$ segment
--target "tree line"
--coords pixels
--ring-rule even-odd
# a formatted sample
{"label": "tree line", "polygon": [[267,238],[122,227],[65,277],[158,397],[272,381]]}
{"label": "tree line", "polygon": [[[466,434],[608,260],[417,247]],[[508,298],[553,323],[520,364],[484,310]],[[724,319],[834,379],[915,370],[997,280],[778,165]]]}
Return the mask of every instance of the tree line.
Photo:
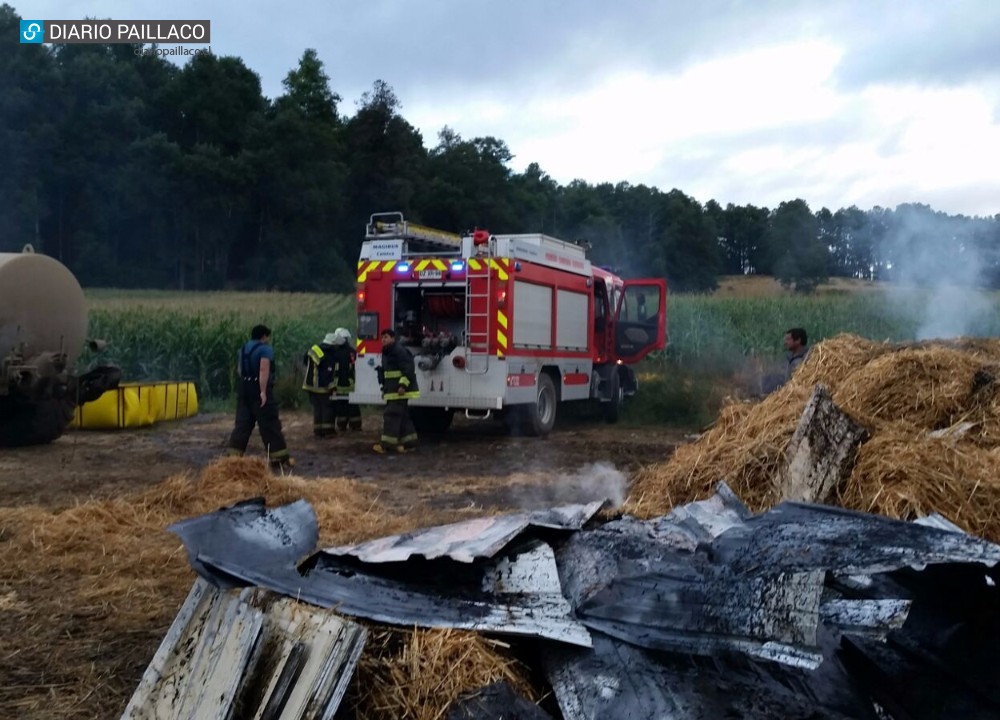
{"label": "tree line", "polygon": [[[307,49],[283,81],[283,94],[272,100],[263,96],[259,77],[239,58],[197,54],[183,68],[129,45],[18,45],[7,41],[0,48],[0,252],[18,251],[26,242],[69,265],[84,286],[208,289],[350,290],[365,223],[372,212],[398,210],[414,221],[455,232],[483,226],[494,232],[541,232],[589,245],[593,261],[629,275],[662,275],[676,291],[711,291],[722,274],[770,274],[802,291],[831,276],[928,281],[945,271],[966,284],[1000,285],[1000,219],[946,215],[923,204],[813,211],[801,198],[771,208],[698,201],[682,192],[626,183],[556,182],[535,162],[519,173],[511,170],[512,153],[502,138],[464,138],[445,126],[431,149],[405,116],[391,85],[377,79],[348,115],[315,51]],[[0,6],[0,38],[14,38],[19,16],[10,5]]]}

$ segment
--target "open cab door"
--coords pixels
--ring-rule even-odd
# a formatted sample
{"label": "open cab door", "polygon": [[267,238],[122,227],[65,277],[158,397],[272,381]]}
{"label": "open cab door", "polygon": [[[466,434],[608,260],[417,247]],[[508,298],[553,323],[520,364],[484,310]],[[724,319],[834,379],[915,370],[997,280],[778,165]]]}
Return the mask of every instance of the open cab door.
{"label": "open cab door", "polygon": [[624,281],[616,309],[615,322],[615,353],[619,361],[628,364],[636,363],[655,350],[663,349],[666,345],[666,309],[667,291],[665,279],[637,279]]}

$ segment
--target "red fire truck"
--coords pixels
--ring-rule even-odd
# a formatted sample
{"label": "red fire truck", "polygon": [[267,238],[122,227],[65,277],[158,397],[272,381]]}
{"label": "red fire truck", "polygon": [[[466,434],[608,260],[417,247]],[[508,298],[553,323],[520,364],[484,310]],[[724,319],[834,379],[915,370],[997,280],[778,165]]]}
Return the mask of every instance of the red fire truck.
{"label": "red fire truck", "polygon": [[493,235],[482,229],[463,236],[409,223],[399,212],[373,214],[367,227],[357,269],[358,355],[355,390],[349,397],[353,404],[383,404],[376,369],[380,364],[380,331],[392,327],[400,341],[414,354],[420,397],[410,402],[412,416],[419,433],[445,432],[457,409],[474,418],[501,417],[512,431],[529,435],[545,435],[552,429],[560,403],[581,401],[600,402],[606,421],[616,422],[625,398],[637,393],[638,381],[630,366],[666,343],[666,282],[661,279],[623,280],[607,270],[592,266],[583,247],[540,234]]}

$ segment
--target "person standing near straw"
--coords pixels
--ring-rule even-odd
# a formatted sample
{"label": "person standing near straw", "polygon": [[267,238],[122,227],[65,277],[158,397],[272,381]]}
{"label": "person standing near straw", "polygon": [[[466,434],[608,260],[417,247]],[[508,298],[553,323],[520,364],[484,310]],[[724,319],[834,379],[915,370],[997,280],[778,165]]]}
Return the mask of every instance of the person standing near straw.
{"label": "person standing near straw", "polygon": [[274,351],[270,344],[271,330],[264,325],[256,325],[251,332],[251,339],[243,345],[238,355],[238,391],[235,425],[228,442],[228,455],[242,456],[245,452],[255,425],[259,427],[261,437],[267,451],[272,469],[289,470],[295,464],[288,451],[279,416],[278,406],[274,398],[274,383],[276,372]]}
{"label": "person standing near straw", "polygon": [[802,328],[791,328],[786,333],[784,337],[784,343],[787,354],[787,369],[786,380],[791,379],[794,372],[807,358],[809,350],[807,346],[807,332]]}

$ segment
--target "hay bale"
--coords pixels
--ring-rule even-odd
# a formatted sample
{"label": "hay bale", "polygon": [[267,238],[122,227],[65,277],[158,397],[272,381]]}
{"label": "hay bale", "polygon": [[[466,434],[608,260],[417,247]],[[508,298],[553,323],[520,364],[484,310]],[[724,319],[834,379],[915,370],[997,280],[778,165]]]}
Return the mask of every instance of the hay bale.
{"label": "hay bale", "polygon": [[925,429],[936,429],[950,425],[971,410],[977,386],[976,377],[986,367],[981,359],[957,349],[937,346],[908,348],[880,355],[848,374],[833,393],[834,403],[864,423],[875,425],[904,421]]}
{"label": "hay bale", "polygon": [[[765,509],[779,500],[773,488],[799,417],[816,383],[829,386],[833,400],[845,413],[874,430],[874,438],[861,446],[859,465],[851,475],[850,490],[842,489],[841,501],[861,510],[871,506],[894,517],[935,509],[946,514],[948,493],[966,491],[971,503],[983,493],[984,512],[971,515],[963,504],[964,527],[992,538],[999,532],[992,517],[988,473],[995,459],[977,454],[1000,448],[1000,393],[997,389],[1000,367],[1000,340],[975,339],[909,344],[877,343],[850,335],[840,335],[814,346],[809,357],[786,385],[757,404],[742,403],[725,408],[715,426],[694,443],[680,447],[669,461],[642,469],[636,477],[625,511],[644,517],[662,515],[678,504],[709,496],[718,480],[726,480],[753,511]],[[974,423],[959,445],[952,444],[941,461],[930,460],[926,469],[909,465],[927,462],[926,455],[947,439],[931,440],[926,433],[962,422]],[[895,501],[874,501],[887,486],[879,481],[879,474],[891,470]],[[977,479],[969,489],[954,479],[944,486],[942,477],[950,472]],[[910,483],[938,482],[933,487],[906,489]],[[877,462],[872,452],[884,452],[890,460]],[[934,487],[948,489],[935,496]],[[919,498],[909,504],[899,498]]]}
{"label": "hay bale", "polygon": [[911,520],[937,511],[969,533],[1000,543],[1000,453],[984,449],[969,441],[945,437],[933,438],[921,429],[901,423],[884,429],[860,448],[853,473],[837,495],[837,504],[848,508],[881,514],[898,519]]}
{"label": "hay bale", "polygon": [[641,469],[636,476],[626,511],[641,517],[651,517],[667,513],[673,506],[710,496],[719,480],[725,480],[751,509],[759,509],[773,503],[777,498],[773,481],[785,460],[784,452],[794,432],[798,418],[811,393],[811,388],[789,383],[760,403],[731,406],[723,420],[693,443],[680,446],[669,461]]}
{"label": "hay bale", "polygon": [[887,343],[879,343],[853,334],[839,334],[812,347],[805,362],[793,375],[790,384],[812,388],[817,384],[823,384],[832,389],[836,388],[852,372],[880,356],[892,351],[893,346]]}

